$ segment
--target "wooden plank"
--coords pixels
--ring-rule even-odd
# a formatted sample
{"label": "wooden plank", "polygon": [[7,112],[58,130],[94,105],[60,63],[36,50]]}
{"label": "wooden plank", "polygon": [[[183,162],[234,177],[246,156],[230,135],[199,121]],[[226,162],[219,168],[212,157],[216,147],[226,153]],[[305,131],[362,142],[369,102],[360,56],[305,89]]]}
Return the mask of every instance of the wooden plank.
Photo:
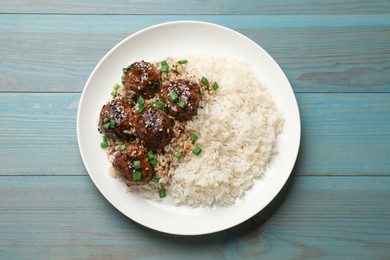
{"label": "wooden plank", "polygon": [[80,94],[41,94],[1,94],[1,98],[0,116],[1,120],[7,120],[7,126],[3,125],[0,129],[0,136],[2,140],[0,144],[0,169],[1,175],[73,175],[86,174],[78,149],[76,133],[76,120],[77,108]]}
{"label": "wooden plank", "polygon": [[[366,93],[358,94],[346,93],[298,93],[297,97],[301,115],[302,125],[302,139],[299,157],[294,172],[299,175],[390,175],[390,93]],[[71,93],[42,94],[38,93],[22,94],[3,94],[0,97],[0,121],[5,123],[0,129],[0,136],[2,140],[0,144],[0,175],[85,175],[86,173],[79,154],[76,136],[76,120],[77,108],[80,95],[76,93]]]}
{"label": "wooden plank", "polygon": [[390,257],[390,206],[388,202],[390,177],[293,177],[284,189],[269,206],[249,220],[227,231],[199,237],[182,237],[163,234],[149,230],[131,221],[112,207],[97,191],[89,177],[85,176],[24,176],[16,177],[2,176],[0,180],[0,255],[1,259],[25,259],[29,258],[44,259],[94,258],[105,259],[109,256],[116,259],[143,258],[157,257],[164,259],[180,258],[185,259],[255,258],[262,257],[269,259],[311,259],[315,258],[326,259],[384,259]]}
{"label": "wooden plank", "polygon": [[297,94],[302,123],[301,146],[298,162],[295,169],[298,174],[332,174],[337,175],[350,174],[371,175],[375,174],[382,175],[388,175],[390,171],[390,94],[359,94],[323,93],[321,94]]}
{"label": "wooden plank", "polygon": [[89,14],[279,14],[365,14],[372,13],[376,14],[389,13],[390,6],[388,1],[381,0],[371,1],[344,1],[331,0],[324,2],[316,0],[296,1],[293,2],[285,0],[279,1],[266,0],[262,1],[251,0],[242,2],[230,0],[226,1],[222,0],[212,1],[182,1],[176,0],[167,2],[154,0],[142,1],[134,1],[118,0],[114,2],[107,0],[97,2],[92,0],[83,1],[77,0],[72,0],[64,2],[57,0],[30,1],[26,0],[8,1],[3,1],[0,11],[4,13],[66,13]]}
{"label": "wooden plank", "polygon": [[175,20],[190,19],[212,22],[232,28],[251,38],[272,55],[285,72],[296,92],[389,92],[390,80],[388,76],[390,69],[389,39],[390,35],[390,15],[357,15],[343,16],[305,15],[297,17],[293,15],[281,16],[258,16],[254,15],[242,16],[150,16],[100,15],[10,15],[2,14],[0,18],[0,57],[0,70],[4,73],[0,74],[0,92],[81,92],[90,73],[102,57],[116,44],[129,35],[141,29],[157,23]]}

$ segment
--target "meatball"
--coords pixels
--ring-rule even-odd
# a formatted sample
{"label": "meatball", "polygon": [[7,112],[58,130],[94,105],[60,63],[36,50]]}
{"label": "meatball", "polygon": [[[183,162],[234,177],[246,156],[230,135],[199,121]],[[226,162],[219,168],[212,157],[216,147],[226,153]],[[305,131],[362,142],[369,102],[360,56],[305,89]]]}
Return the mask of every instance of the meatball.
{"label": "meatball", "polygon": [[142,144],[147,147],[154,149],[162,148],[170,142],[173,136],[173,120],[163,111],[155,107],[151,106],[145,109],[143,113],[138,116],[136,120],[135,129],[137,135]]}
{"label": "meatball", "polygon": [[160,88],[160,77],[159,70],[155,66],[148,62],[142,61],[135,62],[129,66],[127,70],[125,70],[122,81],[126,90],[130,90],[136,93],[135,97],[137,98],[140,95],[146,98],[151,98],[155,96],[155,94],[159,92]]}
{"label": "meatball", "polygon": [[130,133],[134,132],[134,125],[135,117],[133,112],[129,104],[125,101],[121,99],[113,99],[102,107],[100,114],[99,123],[99,127],[103,134],[109,138],[114,139],[119,138],[128,141],[135,139],[135,136]]}
{"label": "meatball", "polygon": [[197,114],[197,111],[201,97],[200,92],[200,88],[198,84],[191,80],[177,79],[179,80],[170,81],[167,85],[163,86],[162,95],[162,99],[167,105],[168,110],[169,114],[176,118],[177,120],[181,121],[185,121],[190,119]]}
{"label": "meatball", "polygon": [[119,150],[113,162],[113,166],[120,177],[125,181],[128,186],[133,185],[142,185],[148,183],[154,174],[154,170],[152,166],[149,162],[147,156],[147,152],[143,146],[136,144],[128,143],[130,144],[126,144],[126,150]]}

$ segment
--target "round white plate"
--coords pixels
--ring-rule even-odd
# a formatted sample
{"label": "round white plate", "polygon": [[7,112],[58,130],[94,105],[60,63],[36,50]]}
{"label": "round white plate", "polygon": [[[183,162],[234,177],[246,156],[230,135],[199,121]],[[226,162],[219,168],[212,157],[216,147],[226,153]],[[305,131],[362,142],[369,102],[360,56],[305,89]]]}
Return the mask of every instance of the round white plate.
{"label": "round white plate", "polygon": [[[167,233],[183,235],[194,235],[205,234],[220,231],[237,225],[252,217],[261,210],[275,197],[285,184],[293,168],[298,152],[300,140],[300,120],[298,106],[292,89],[282,70],[269,54],[254,42],[236,31],[217,25],[203,22],[187,21],[179,21],[160,24],[144,29],[128,37],[111,49],[98,64],[90,76],[82,93],[77,116],[77,133],[80,152],[86,168],[94,183],[111,204],[124,214],[136,222],[152,229]],[[245,197],[232,206],[226,207],[200,208],[178,207],[167,203],[147,200],[127,191],[126,185],[108,174],[109,163],[106,154],[100,147],[102,138],[97,129],[97,118],[102,106],[108,99],[113,85],[121,80],[122,68],[134,61],[141,60],[162,60],[169,56],[181,53],[199,53],[199,52],[217,56],[227,55],[244,60],[248,63],[260,81],[266,84],[277,105],[284,115],[285,123],[282,133],[278,136],[277,147],[279,152],[272,160],[263,178],[256,181],[252,189],[247,192]]]}

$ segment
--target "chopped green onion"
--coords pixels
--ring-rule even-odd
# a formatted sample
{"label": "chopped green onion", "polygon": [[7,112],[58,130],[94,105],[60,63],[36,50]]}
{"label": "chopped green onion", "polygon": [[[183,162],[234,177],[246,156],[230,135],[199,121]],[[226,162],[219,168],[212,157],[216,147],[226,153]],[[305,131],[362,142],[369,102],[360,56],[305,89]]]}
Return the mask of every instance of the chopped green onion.
{"label": "chopped green onion", "polygon": [[176,73],[174,74],[179,74],[179,71],[175,69],[172,70],[172,72]]}
{"label": "chopped green onion", "polygon": [[139,96],[137,100],[137,103],[141,105],[144,105],[145,103],[145,99],[141,96]]}
{"label": "chopped green onion", "polygon": [[141,105],[140,103],[139,108],[139,113],[142,113],[143,112],[145,107],[144,108],[144,104]]}
{"label": "chopped green onion", "polygon": [[124,144],[122,145],[121,145],[120,149],[121,151],[125,151],[126,149],[126,145]]}
{"label": "chopped green onion", "polygon": [[166,190],[163,188],[159,190],[159,197],[162,198],[166,197]]}
{"label": "chopped green onion", "polygon": [[202,85],[207,86],[209,85],[209,82],[207,78],[203,77],[202,76],[201,81]]}
{"label": "chopped green onion", "polygon": [[101,148],[103,148],[103,149],[108,147],[108,140],[106,136],[103,136],[103,140],[101,144]]}
{"label": "chopped green onion", "polygon": [[123,73],[126,73],[128,69],[126,68],[122,68]]}
{"label": "chopped green onion", "polygon": [[216,82],[215,81],[212,85],[213,90],[217,90],[219,87],[218,83]]}
{"label": "chopped green onion", "polygon": [[198,137],[197,135],[193,134],[190,136],[190,139],[193,143],[197,141]]}
{"label": "chopped green onion", "polygon": [[116,124],[115,120],[111,119],[109,123],[109,127],[111,128],[115,128]]}
{"label": "chopped green onion", "polygon": [[110,120],[108,118],[104,118],[103,122],[106,123]]}
{"label": "chopped green onion", "polygon": [[155,159],[151,159],[150,161],[149,159],[149,163],[154,167],[156,167],[157,163]]}
{"label": "chopped green onion", "polygon": [[159,101],[155,103],[155,106],[160,109],[162,110],[163,108],[164,110],[165,104]]}
{"label": "chopped green onion", "polygon": [[149,160],[151,160],[155,158],[155,156],[152,151],[149,151],[147,154],[148,161]]}
{"label": "chopped green onion", "polygon": [[180,60],[179,59],[178,64],[184,64],[188,63],[188,60]]}
{"label": "chopped green onion", "polygon": [[184,108],[186,106],[186,102],[182,100],[179,100],[177,104],[179,107]]}
{"label": "chopped green onion", "polygon": [[141,162],[138,160],[133,162],[134,169],[141,169]]}
{"label": "chopped green onion", "polygon": [[106,130],[107,129],[110,127],[110,122],[105,123],[103,126]]}
{"label": "chopped green onion", "polygon": [[178,95],[175,91],[173,91],[168,94],[170,95],[168,95],[170,100],[174,102],[179,96]]}
{"label": "chopped green onion", "polygon": [[133,180],[138,181],[142,179],[142,173],[138,171],[135,171],[133,175]]}
{"label": "chopped green onion", "polygon": [[130,65],[126,67],[127,70],[132,69],[133,65],[133,64]]}
{"label": "chopped green onion", "polygon": [[119,84],[116,83],[113,87],[116,91],[120,86],[119,85]]}
{"label": "chopped green onion", "polygon": [[117,94],[117,91],[113,90],[111,93],[111,94],[114,98]]}
{"label": "chopped green onion", "polygon": [[159,69],[163,72],[168,72],[169,71],[169,67],[166,61],[166,60],[162,61],[161,62],[161,69]]}
{"label": "chopped green onion", "polygon": [[196,155],[199,155],[202,151],[202,149],[198,146],[197,146],[193,149],[193,153]]}
{"label": "chopped green onion", "polygon": [[158,183],[160,178],[156,177],[158,176],[153,176],[151,179],[152,182]]}
{"label": "chopped green onion", "polygon": [[176,158],[181,159],[183,156],[181,152],[178,152],[175,154]]}

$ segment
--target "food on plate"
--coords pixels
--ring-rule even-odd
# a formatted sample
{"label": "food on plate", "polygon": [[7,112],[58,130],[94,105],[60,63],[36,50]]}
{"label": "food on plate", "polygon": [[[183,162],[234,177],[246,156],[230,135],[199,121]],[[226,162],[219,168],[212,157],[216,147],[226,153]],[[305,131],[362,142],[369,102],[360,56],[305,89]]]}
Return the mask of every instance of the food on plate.
{"label": "food on plate", "polygon": [[154,173],[153,167],[149,161],[147,157],[147,152],[145,148],[141,145],[133,143],[123,144],[120,149],[117,153],[113,162],[113,166],[121,178],[129,185],[142,185],[148,183],[152,177]]}
{"label": "food on plate", "polygon": [[152,64],[143,60],[135,62],[123,69],[123,73],[122,82],[126,90],[134,91],[136,98],[140,95],[144,97],[149,98],[153,97],[159,91],[160,87],[160,73],[158,69]]}
{"label": "food on plate", "polygon": [[114,99],[103,105],[101,110],[99,120],[99,128],[106,137],[114,139],[118,138],[129,141],[134,139],[133,131],[131,131],[133,128],[135,120],[135,116],[132,109],[130,104],[126,101],[121,99]]}
{"label": "food on plate", "polygon": [[[149,199],[163,199],[175,205],[200,206],[228,206],[241,199],[266,170],[273,155],[277,152],[276,146],[278,134],[283,130],[284,119],[264,84],[258,80],[248,64],[238,59],[227,57],[217,57],[205,54],[186,55],[185,59],[169,57],[162,61],[155,62],[137,61],[124,68],[123,85],[115,84],[111,100],[107,104],[115,104],[112,109],[103,107],[99,121],[99,128],[104,136],[101,145],[105,150],[112,165],[109,171],[112,176],[121,178],[127,185],[129,190]],[[119,104],[127,113],[124,122],[115,120],[123,109],[113,109]],[[144,75],[148,80],[135,79],[137,75]],[[112,129],[109,124],[114,117],[115,124]]]}
{"label": "food on plate", "polygon": [[135,132],[140,141],[141,144],[149,148],[156,149],[160,149],[165,147],[171,140],[173,136],[173,120],[162,110],[154,106],[149,106],[141,113],[137,117],[135,125]]}
{"label": "food on plate", "polygon": [[181,121],[185,121],[190,119],[196,114],[199,107],[199,103],[201,99],[201,90],[199,85],[195,82],[191,80],[178,79],[178,80],[169,81],[162,89],[162,98],[167,105],[168,110],[170,115]]}

